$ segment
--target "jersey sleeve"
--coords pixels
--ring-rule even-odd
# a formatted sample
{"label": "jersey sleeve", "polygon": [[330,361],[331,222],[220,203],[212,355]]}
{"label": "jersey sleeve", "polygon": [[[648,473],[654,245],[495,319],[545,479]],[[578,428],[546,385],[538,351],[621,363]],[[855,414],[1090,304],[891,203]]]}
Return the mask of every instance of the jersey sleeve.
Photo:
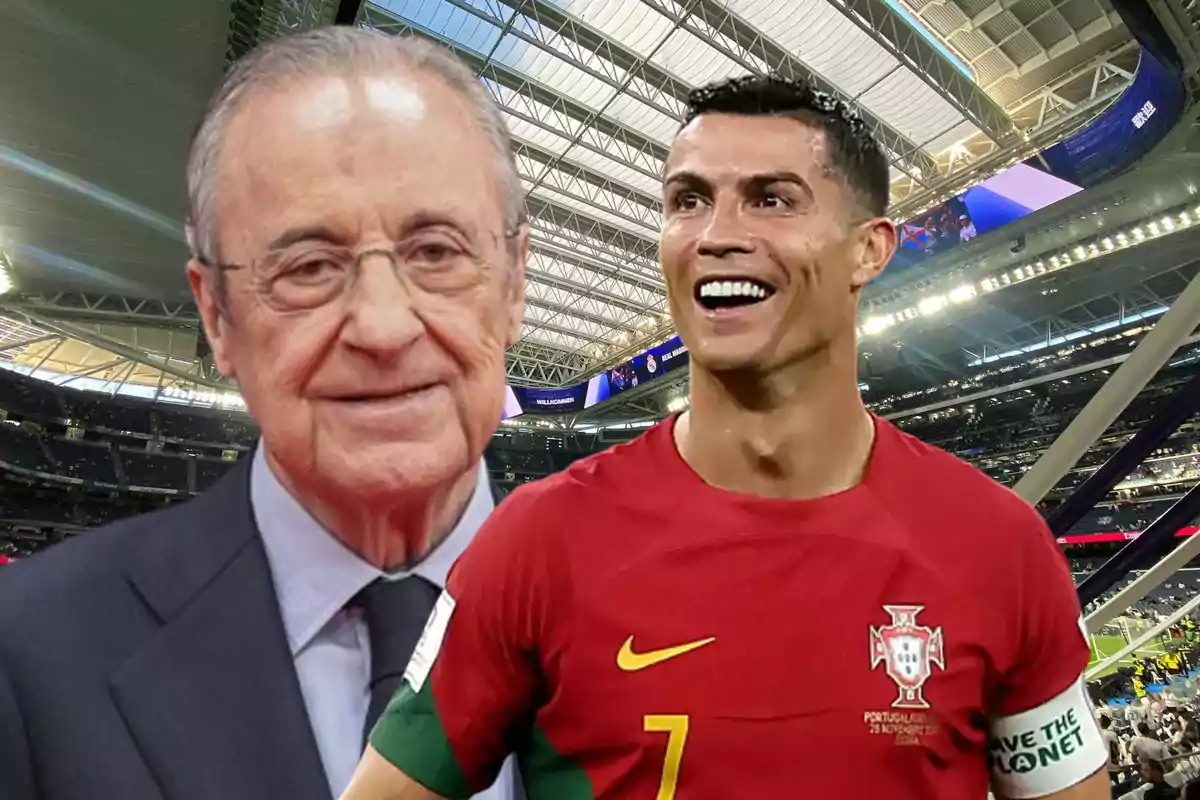
{"label": "jersey sleeve", "polygon": [[1039,515],[1026,507],[1024,530],[1015,531],[1011,540],[1017,547],[1015,570],[1011,576],[1012,652],[1005,661],[993,708],[990,735],[990,761],[993,783],[999,796],[1010,799],[1043,797],[1068,789],[1101,769],[1107,761],[1107,751],[1082,678],[1091,655],[1074,584],[1065,559]]}
{"label": "jersey sleeve", "polygon": [[546,566],[556,559],[551,540],[536,534],[538,509],[517,491],[496,509],[455,565],[414,652],[399,689],[369,737],[373,748],[409,777],[444,798],[467,798],[491,785],[518,738],[527,732],[542,682],[537,652],[549,624],[546,612],[553,604],[548,594],[556,590]]}

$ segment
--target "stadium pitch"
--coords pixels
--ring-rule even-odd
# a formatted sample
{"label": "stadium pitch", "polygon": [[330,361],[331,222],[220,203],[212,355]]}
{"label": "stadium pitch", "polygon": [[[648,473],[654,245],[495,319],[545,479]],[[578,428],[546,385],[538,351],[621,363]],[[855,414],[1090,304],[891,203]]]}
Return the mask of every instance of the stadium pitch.
{"label": "stadium pitch", "polygon": [[[1089,663],[1089,668],[1093,665],[1118,652],[1126,646],[1126,642],[1121,636],[1109,635],[1093,635],[1091,639],[1091,659]],[[1156,658],[1166,652],[1160,641],[1156,640],[1147,643],[1136,652],[1138,657],[1147,658]],[[1112,673],[1120,666],[1130,666],[1133,662],[1133,656],[1129,656],[1106,669],[1096,677],[1102,677]]]}

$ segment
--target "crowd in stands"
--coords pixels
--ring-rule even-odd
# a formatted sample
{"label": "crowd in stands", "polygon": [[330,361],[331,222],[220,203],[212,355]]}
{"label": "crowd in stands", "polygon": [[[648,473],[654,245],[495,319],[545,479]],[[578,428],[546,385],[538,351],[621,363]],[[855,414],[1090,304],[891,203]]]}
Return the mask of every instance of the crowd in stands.
{"label": "crowd in stands", "polygon": [[1173,677],[1172,685],[1176,690],[1147,695],[1131,705],[1099,705],[1096,712],[1109,753],[1108,768],[1114,800],[1194,800],[1200,797],[1200,720],[1197,716],[1195,697],[1195,680],[1178,671]]}
{"label": "crowd in stands", "polygon": [[[0,526],[18,532],[0,539],[0,556],[36,549],[39,543],[153,506],[184,499],[208,487],[251,451],[258,432],[245,412],[108,396],[57,385],[0,369],[0,480],[6,481],[0,505]],[[1002,482],[1012,483],[1033,463],[1108,376],[1110,369],[1098,369],[922,414],[903,415],[904,410],[980,392],[1128,352],[1137,341],[1140,327],[1083,342],[982,366],[969,381],[954,381],[942,387],[906,390],[898,384],[886,399],[871,402],[876,413],[901,414],[896,421],[905,431],[972,462]],[[1124,480],[1119,492],[1074,527],[1073,532],[1141,531],[1200,476],[1200,428],[1189,421],[1154,455]],[[609,446],[602,433],[502,426],[487,449],[487,461],[493,479],[503,491],[563,469],[577,459]],[[1187,350],[1163,370],[1047,499],[1050,505],[1065,496],[1117,450],[1150,417],[1168,395],[1200,370],[1200,353]]]}
{"label": "crowd in stands", "polygon": [[[0,370],[0,527],[0,558],[24,556],[81,530],[183,499],[207,488],[251,451],[258,434],[253,422],[245,413],[100,395],[58,386],[6,370]],[[502,492],[565,468],[575,460],[605,447],[598,434],[502,428],[493,438],[486,455],[492,477]]]}

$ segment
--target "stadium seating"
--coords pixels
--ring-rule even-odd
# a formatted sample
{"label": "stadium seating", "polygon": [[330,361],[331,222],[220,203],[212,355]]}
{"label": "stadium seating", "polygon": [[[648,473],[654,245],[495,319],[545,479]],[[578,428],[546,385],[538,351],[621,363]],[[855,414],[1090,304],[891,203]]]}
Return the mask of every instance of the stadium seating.
{"label": "stadium seating", "polygon": [[[54,540],[47,530],[73,532],[201,492],[251,451],[258,433],[252,419],[242,412],[102,395],[46,382],[0,369],[0,475],[6,484],[0,510],[0,539],[8,550],[29,551]],[[877,414],[897,415],[901,429],[972,462],[1002,482],[1013,483],[1061,431],[1109,375],[1099,370],[1001,393],[973,402],[951,404],[930,413],[905,415],[904,411],[947,401],[1127,352],[1137,339],[1120,333],[1030,357],[986,366],[967,382],[893,393],[883,399],[867,396]],[[1124,481],[1120,499],[1095,508],[1072,530],[1083,533],[1141,530],[1200,475],[1200,429],[1189,422],[1163,448]],[[491,476],[504,491],[557,471],[611,443],[598,433],[501,427],[486,450]],[[1200,370],[1200,350],[1186,353],[1154,379],[1081,462],[1051,493],[1050,503],[1068,493],[1118,449],[1174,389]]]}

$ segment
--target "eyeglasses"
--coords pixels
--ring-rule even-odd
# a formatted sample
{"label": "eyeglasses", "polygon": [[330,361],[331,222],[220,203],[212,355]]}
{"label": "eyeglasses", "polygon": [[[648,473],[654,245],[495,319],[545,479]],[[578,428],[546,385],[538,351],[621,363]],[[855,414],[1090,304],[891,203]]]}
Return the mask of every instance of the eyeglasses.
{"label": "eyeglasses", "polygon": [[[197,254],[196,260],[205,266],[223,271],[246,271],[251,274],[255,291],[267,305],[279,311],[290,312],[313,310],[329,304],[347,294],[356,281],[366,259],[370,257],[386,257],[395,272],[417,289],[427,294],[450,295],[460,293],[486,282],[494,266],[494,259],[480,257],[464,244],[460,237],[441,231],[422,231],[388,248],[373,248],[359,251],[354,248],[321,243],[307,243],[269,254],[260,260],[247,264],[213,262]],[[519,226],[515,226],[494,239],[507,242],[519,235]]]}

